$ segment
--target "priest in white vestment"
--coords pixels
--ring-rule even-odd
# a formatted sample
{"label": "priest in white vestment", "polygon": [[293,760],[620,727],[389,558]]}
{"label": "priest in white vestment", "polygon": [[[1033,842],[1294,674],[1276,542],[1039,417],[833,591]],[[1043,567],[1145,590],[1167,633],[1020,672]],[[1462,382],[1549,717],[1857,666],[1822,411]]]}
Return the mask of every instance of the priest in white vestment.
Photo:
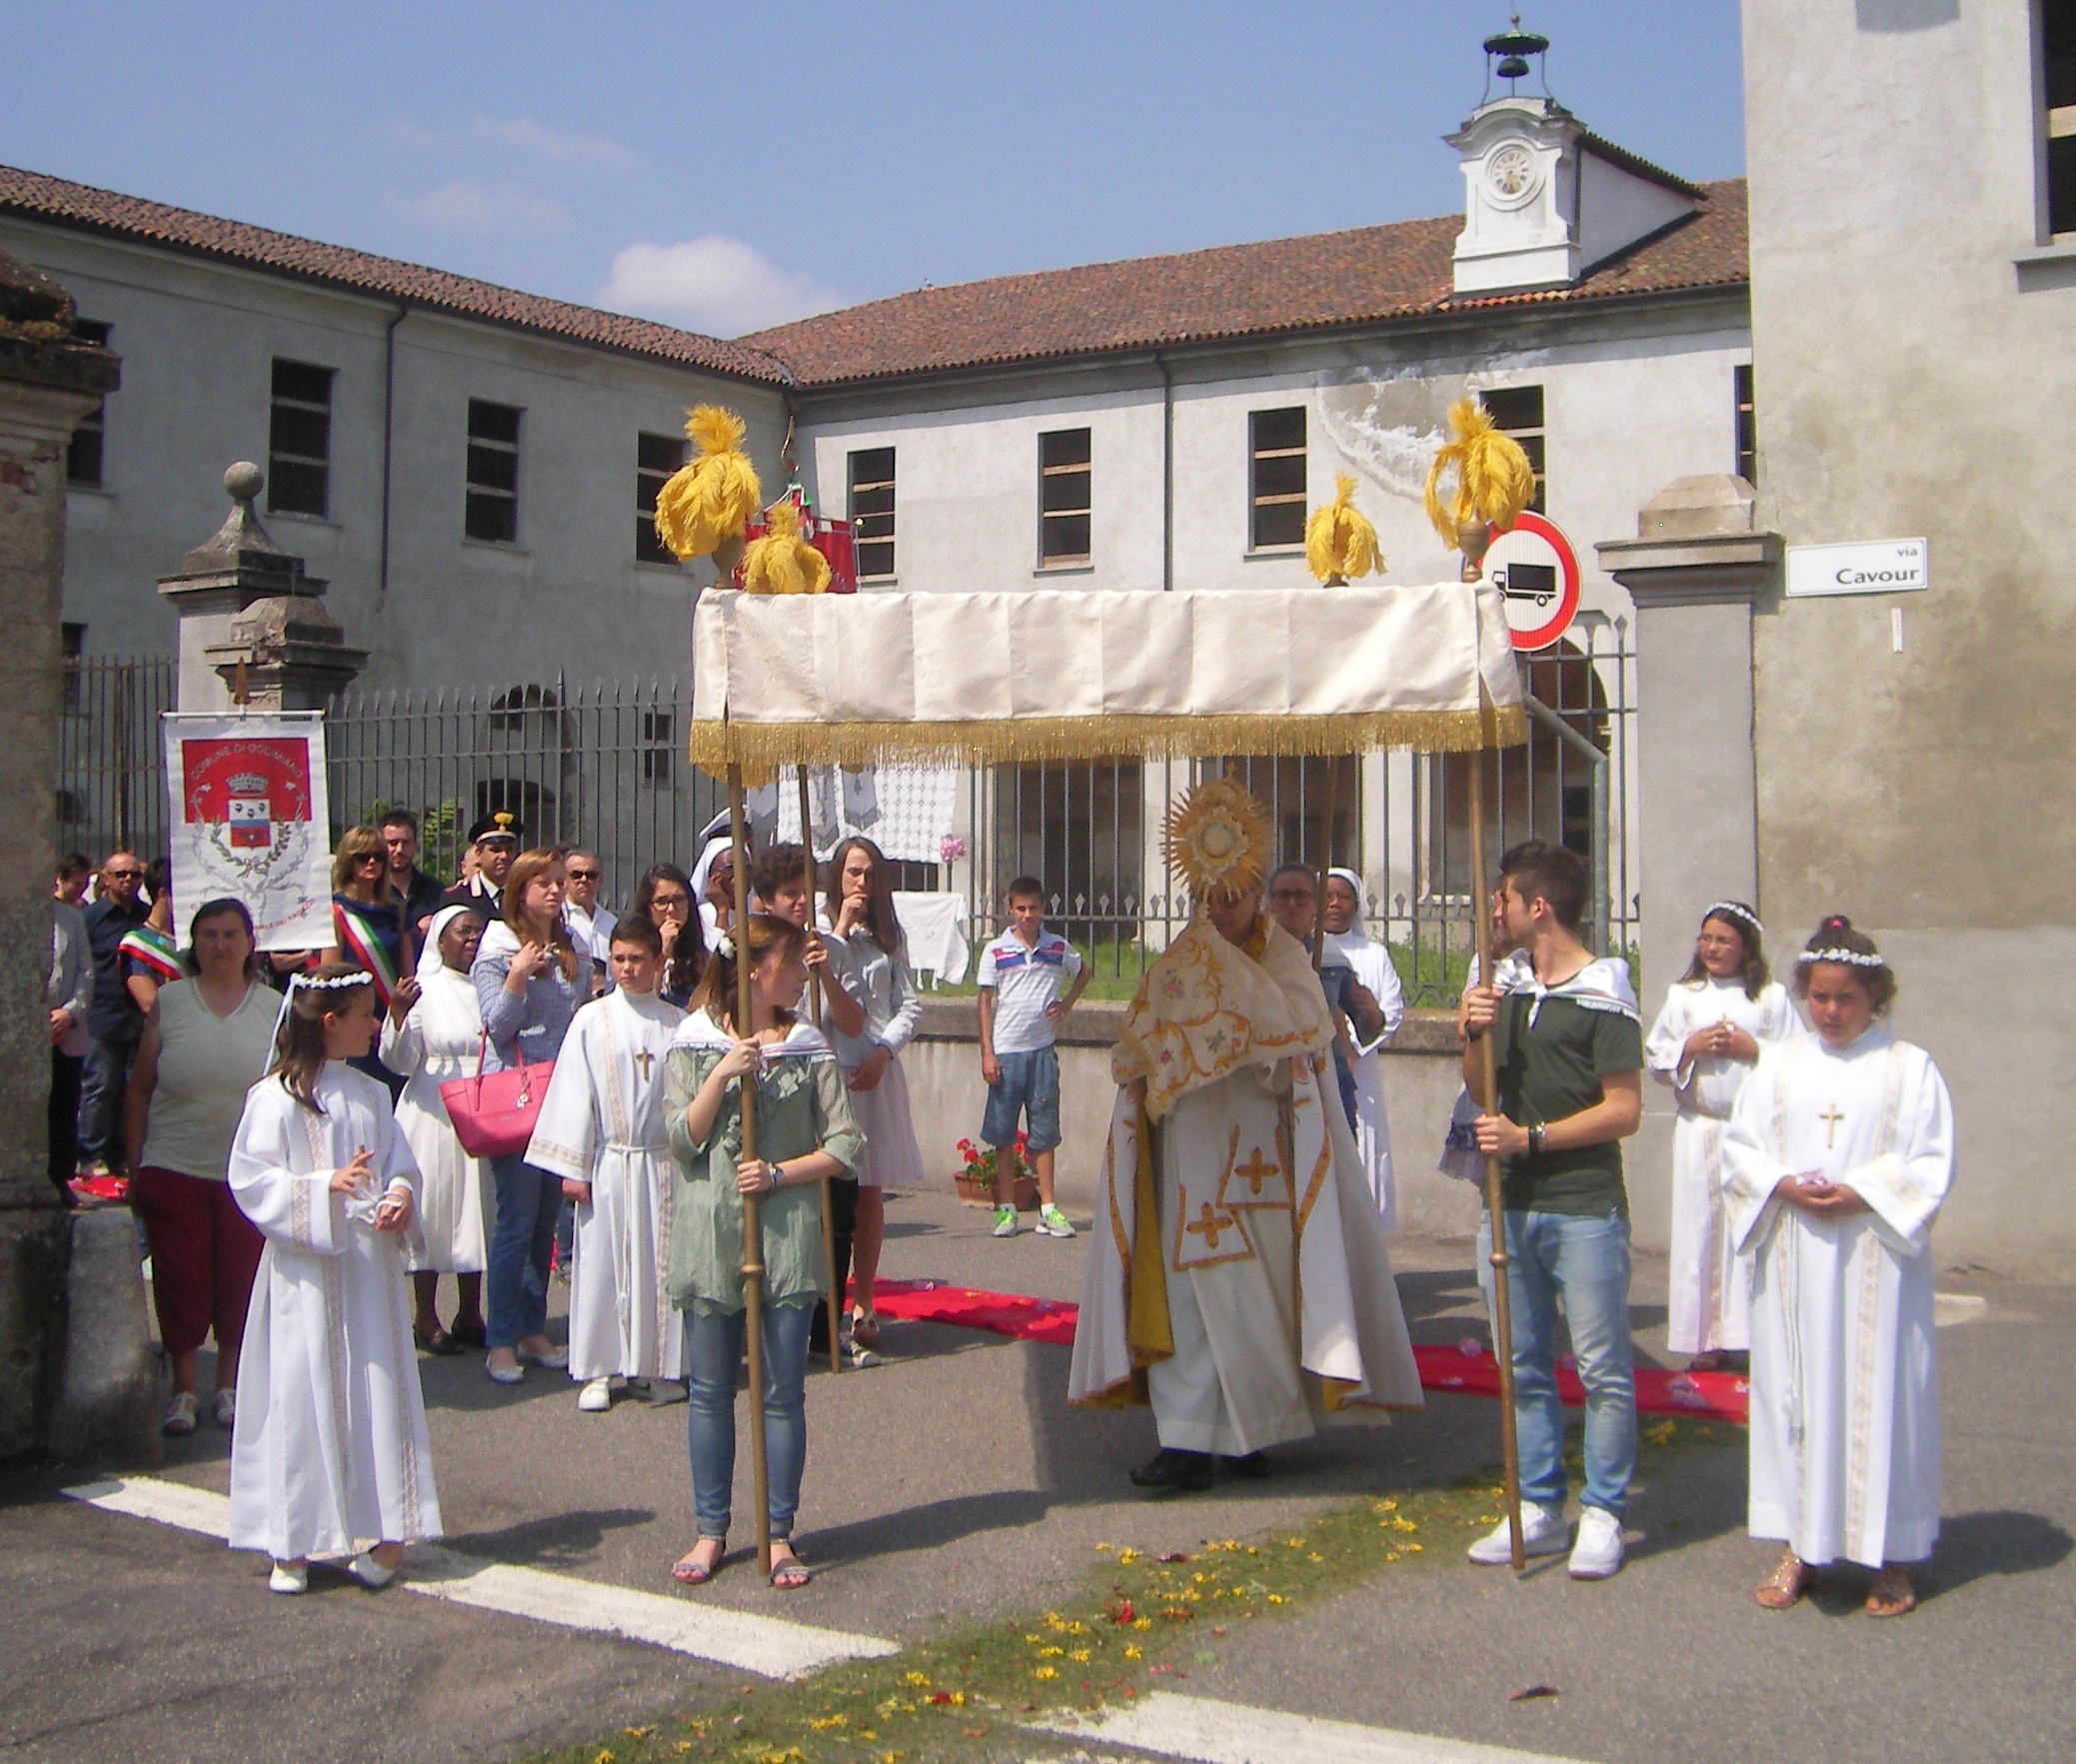
{"label": "priest in white vestment", "polygon": [[1397,1222],[1388,1121],[1383,1092],[1380,1051],[1401,1026],[1404,1008],[1401,985],[1387,946],[1368,935],[1361,914],[1361,880],[1352,870],[1335,868],[1327,873],[1325,887],[1325,953],[1345,961],[1381,1011],[1381,1021],[1366,1038],[1352,1018],[1349,1024],[1354,1054],[1352,1069],[1356,1100],[1354,1132],[1358,1155],[1385,1230],[1396,1230]]}
{"label": "priest in white vestment", "polygon": [[1866,1602],[1870,1614],[1899,1615],[1916,1602],[1905,1565],[1928,1558],[1939,1533],[1939,1424],[1930,1228],[1953,1178],[1952,1108],[1940,1073],[1925,1050],[1898,1039],[1883,1020],[1894,982],[1868,938],[1829,918],[1798,962],[1796,985],[1816,1032],[1766,1049],[1736,1104],[1724,1141],[1724,1188],[1734,1240],[1752,1258],[1749,1530],[1756,1537],[1785,1540],[1787,1552],[1756,1596],[1772,1609],[1799,1598],[1809,1569],[1845,1559],[1880,1571]]}
{"label": "priest in white vestment", "polygon": [[1645,1042],[1645,1061],[1653,1077],[1673,1090],[1676,1109],[1672,1154],[1667,1344],[1670,1351],[1691,1357],[1696,1369],[1714,1369],[1723,1354],[1748,1350],[1748,1264],[1732,1243],[1722,1187],[1721,1138],[1735,1102],[1763,1048],[1802,1032],[1785,988],[1768,974],[1761,943],[1763,928],[1749,906],[1725,900],[1709,907],[1700,925],[1693,962],[1672,986]]}
{"label": "priest in white vestment", "polygon": [[[236,1202],[267,1239],[250,1306],[241,1360],[231,1473],[229,1541],[234,1548],[267,1550],[275,1562],[274,1591],[301,1592],[310,1556],[352,1557],[352,1572],[371,1586],[387,1582],[404,1543],[440,1536],[441,1522],[411,1326],[404,1248],[416,1229],[418,1171],[395,1121],[387,1089],[320,1045],[307,1063],[308,1101],[293,1094],[279,1069],[251,1089],[231,1150],[227,1175]],[[281,1040],[292,1049],[297,1034],[358,1035],[357,1053],[373,1045],[374,995],[366,973],[322,967],[292,991]]]}
{"label": "priest in white vestment", "polygon": [[612,990],[578,1010],[555,1067],[527,1153],[528,1162],[563,1177],[566,1191],[577,1201],[570,1290],[569,1372],[581,1385],[579,1409],[601,1413],[610,1407],[613,1377],[650,1383],[652,1396],[676,1401],[685,1375],[683,1331],[666,1292],[664,1274],[671,1232],[676,1182],[663,1106],[663,1061],[686,1012],[656,995],[661,966],[661,935],[646,917],[618,921],[608,943]]}
{"label": "priest in white vestment", "polygon": [[1068,1398],[1084,1405],[1150,1401],[1162,1450],[1131,1479],[1154,1493],[1198,1490],[1211,1484],[1215,1456],[1247,1476],[1264,1472],[1263,1448],[1313,1434],[1316,1411],[1418,1407],[1423,1400],[1380,1222],[1331,1074],[1332,1019],[1304,948],[1259,911],[1268,829],[1265,813],[1235,785],[1222,780],[1197,788],[1169,820],[1169,859],[1203,908],[1145,973],[1111,1056],[1117,1096],[1089,1242]]}

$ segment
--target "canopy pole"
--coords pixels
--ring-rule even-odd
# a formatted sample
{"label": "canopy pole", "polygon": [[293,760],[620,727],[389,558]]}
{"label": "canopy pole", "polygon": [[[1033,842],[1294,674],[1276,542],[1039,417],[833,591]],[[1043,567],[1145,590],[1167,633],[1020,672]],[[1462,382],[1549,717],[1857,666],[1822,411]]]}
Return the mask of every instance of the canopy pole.
{"label": "canopy pole", "polygon": [[1339,756],[1330,754],[1325,757],[1328,770],[1324,814],[1324,823],[1320,859],[1316,872],[1315,915],[1311,954],[1314,971],[1321,972],[1325,931],[1325,894],[1327,874],[1331,867],[1331,845],[1333,825],[1337,810]]}
{"label": "canopy pole", "polygon": [[[749,1411],[757,1549],[761,1575],[769,1580],[773,1566],[769,1516],[769,1479],[765,1422],[765,1388],[762,1322],[764,1275],[760,1196],[744,1192],[741,1196],[743,1223],[743,1279],[749,1388]],[[740,765],[730,765],[728,778],[735,900],[734,936],[737,972],[736,1029],[738,1039],[752,1036],[752,962],[749,944],[749,868],[743,783]],[[741,1078],[740,1105],[742,1155],[745,1160],[758,1158],[756,1123],[757,1074],[754,1070]]]}
{"label": "canopy pole", "polygon": [[[1510,1257],[1507,1251],[1500,1160],[1488,1154],[1484,1159],[1485,1200],[1490,1236],[1489,1262],[1493,1272],[1493,1309],[1494,1351],[1498,1369],[1504,1493],[1513,1568],[1517,1573],[1526,1567],[1520,1510],[1518,1446],[1515,1409],[1510,1304]],[[1487,887],[1482,807],[1482,764],[1485,748],[1470,753],[1469,800],[1472,925],[1480,985],[1491,987],[1494,982],[1490,896]],[[1498,1113],[1499,1104],[1496,1078],[1495,1025],[1478,1038],[1483,1112]]]}
{"label": "canopy pole", "polygon": [[[843,1371],[840,1320],[844,1296],[838,1286],[832,1192],[827,1176],[819,1182],[820,1218],[824,1247],[831,1371],[838,1374]],[[804,852],[809,937],[817,937],[820,931],[815,921],[816,870],[811,816],[809,767],[804,763],[797,767],[801,841]],[[820,1032],[824,1027],[822,973],[812,965],[809,970],[809,993],[812,1024]]]}

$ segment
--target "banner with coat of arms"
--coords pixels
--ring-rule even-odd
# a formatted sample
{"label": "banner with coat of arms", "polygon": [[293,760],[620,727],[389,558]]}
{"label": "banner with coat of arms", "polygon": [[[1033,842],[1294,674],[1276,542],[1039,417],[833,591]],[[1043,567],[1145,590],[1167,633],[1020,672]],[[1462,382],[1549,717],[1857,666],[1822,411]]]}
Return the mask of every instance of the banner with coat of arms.
{"label": "banner with coat of arms", "polygon": [[170,807],[170,854],[177,914],[183,918],[206,900],[230,895],[243,901],[253,916],[260,950],[322,948],[332,943],[329,820],[323,713],[232,712],[216,714],[167,713],[163,719]]}

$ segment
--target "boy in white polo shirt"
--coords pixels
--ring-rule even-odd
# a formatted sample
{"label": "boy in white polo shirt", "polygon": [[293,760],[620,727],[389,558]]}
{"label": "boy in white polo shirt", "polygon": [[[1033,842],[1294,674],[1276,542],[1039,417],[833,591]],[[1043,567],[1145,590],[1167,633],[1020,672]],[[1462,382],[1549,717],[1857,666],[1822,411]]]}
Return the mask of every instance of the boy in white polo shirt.
{"label": "boy in white polo shirt", "polygon": [[1028,1144],[1039,1189],[1038,1233],[1059,1237],[1073,1237],[1074,1228],[1054,1202],[1054,1148],[1058,1142],[1058,1069],[1053,1030],[1076,1002],[1089,977],[1077,952],[1062,938],[1043,929],[1043,885],[1035,878],[1019,877],[1009,887],[1007,900],[1012,926],[984,949],[979,970],[979,1033],[983,1078],[990,1088],[980,1137],[996,1150],[997,1237],[1015,1235],[1018,1227],[1012,1189],[1020,1113],[1028,1123]]}

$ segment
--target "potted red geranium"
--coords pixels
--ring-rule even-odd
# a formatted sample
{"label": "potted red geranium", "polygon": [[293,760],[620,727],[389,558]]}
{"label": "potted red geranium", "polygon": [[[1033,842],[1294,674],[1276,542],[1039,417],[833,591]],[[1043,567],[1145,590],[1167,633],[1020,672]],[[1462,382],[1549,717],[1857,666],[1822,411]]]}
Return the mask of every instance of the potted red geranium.
{"label": "potted red geranium", "polygon": [[[963,1163],[956,1176],[957,1191],[964,1203],[993,1207],[1000,1204],[996,1196],[997,1152],[967,1139],[957,1142]],[[1014,1171],[1010,1200],[1019,1211],[1036,1211],[1039,1202],[1037,1179],[1028,1157],[1026,1132],[1019,1132],[1014,1145]]]}

